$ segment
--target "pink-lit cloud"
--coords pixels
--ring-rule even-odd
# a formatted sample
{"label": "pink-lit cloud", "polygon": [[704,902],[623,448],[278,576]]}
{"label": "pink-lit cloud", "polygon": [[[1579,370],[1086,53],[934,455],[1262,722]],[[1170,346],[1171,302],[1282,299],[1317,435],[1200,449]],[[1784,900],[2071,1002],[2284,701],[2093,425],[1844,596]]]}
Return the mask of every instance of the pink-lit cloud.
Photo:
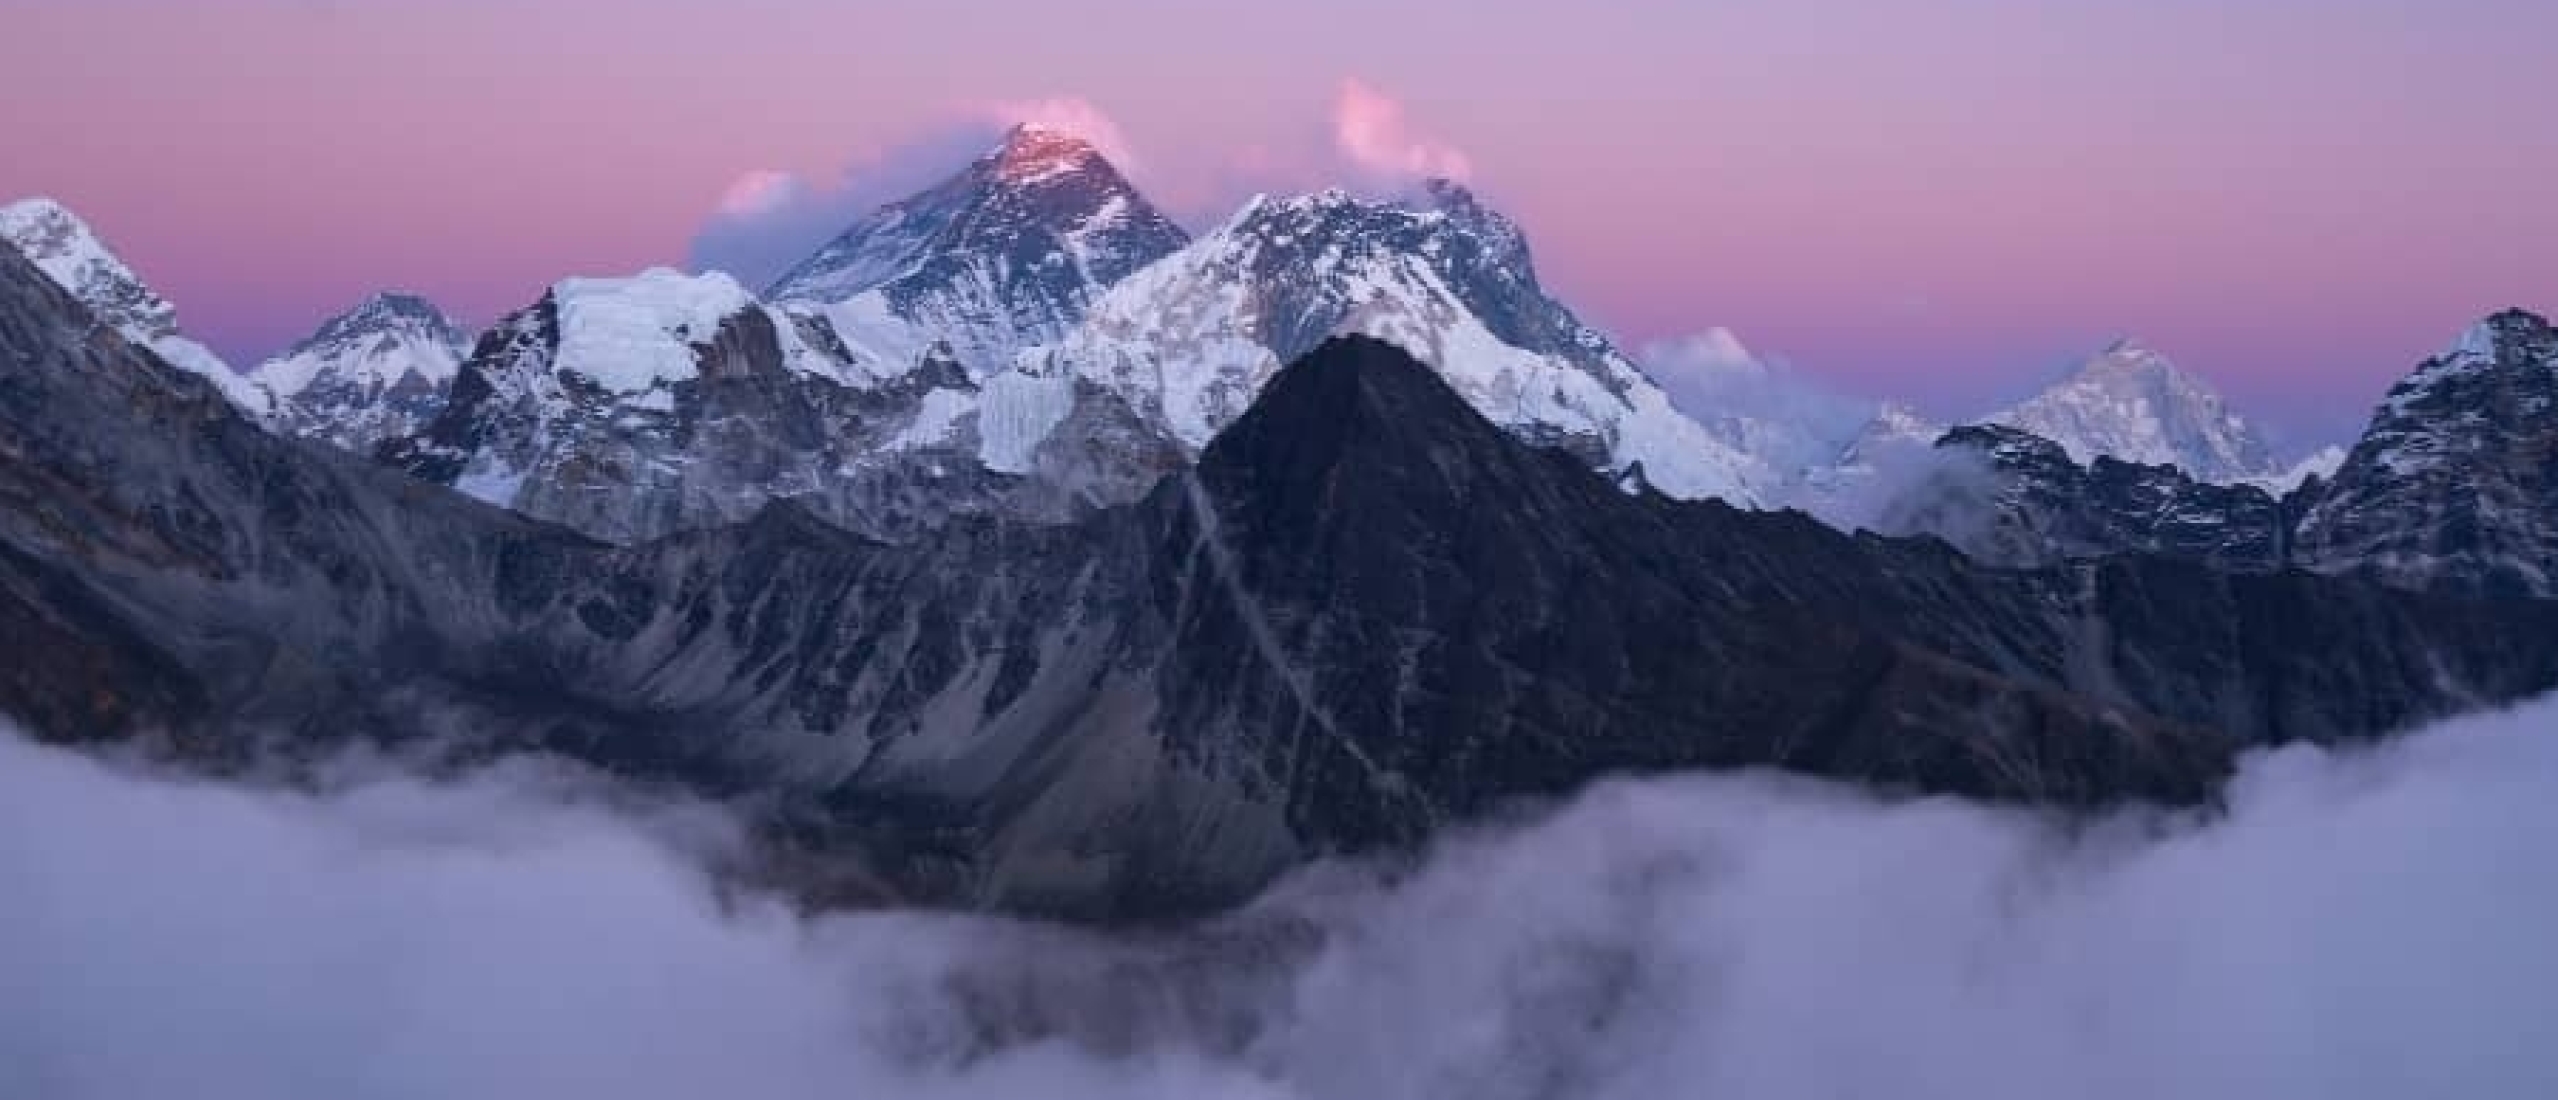
{"label": "pink-lit cloud", "polygon": [[727,271],[751,287],[765,285],[811,254],[856,221],[941,180],[995,146],[1005,125],[989,110],[968,113],[894,143],[855,153],[830,178],[759,168],[739,175],[718,194],[688,246],[687,265],[695,269]]}
{"label": "pink-lit cloud", "polygon": [[794,174],[773,170],[754,170],[743,174],[724,191],[717,205],[719,215],[735,218],[754,218],[772,214],[802,199],[809,187]]}
{"label": "pink-lit cloud", "polygon": [[1333,114],[1334,137],[1338,151],[1361,171],[1389,180],[1407,181],[1436,176],[1463,181],[1472,174],[1471,160],[1461,149],[1414,131],[1402,103],[1356,78],[1343,80],[1336,97]]}

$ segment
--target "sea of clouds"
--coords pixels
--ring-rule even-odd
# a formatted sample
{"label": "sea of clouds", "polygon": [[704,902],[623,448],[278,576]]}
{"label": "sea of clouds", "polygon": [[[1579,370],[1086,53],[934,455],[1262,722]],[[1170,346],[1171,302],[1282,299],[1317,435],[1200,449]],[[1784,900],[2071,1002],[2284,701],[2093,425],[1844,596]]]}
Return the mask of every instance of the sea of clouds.
{"label": "sea of clouds", "polygon": [[743,842],[716,809],[619,791],[561,766],[526,760],[437,779],[371,763],[292,790],[200,781],[0,736],[0,1097],[953,1097],[1579,1098],[1584,1097],[2553,1097],[2558,1082],[2558,703],[2453,723],[2371,751],[2284,750],[2251,758],[2216,811],[2131,811],[2079,822],[1949,800],[1883,800],[1849,788],[1763,775],[1611,783],[1539,817],[1452,836],[1415,862],[1317,867],[1242,912],[1198,927],[1119,936],[991,918],[913,913],[806,916],[713,873]]}

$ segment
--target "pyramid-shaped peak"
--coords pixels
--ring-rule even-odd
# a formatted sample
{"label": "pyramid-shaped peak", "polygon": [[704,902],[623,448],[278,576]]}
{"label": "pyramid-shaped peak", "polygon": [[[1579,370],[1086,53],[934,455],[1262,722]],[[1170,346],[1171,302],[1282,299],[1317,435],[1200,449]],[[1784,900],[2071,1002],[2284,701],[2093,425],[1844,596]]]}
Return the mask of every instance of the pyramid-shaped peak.
{"label": "pyramid-shaped peak", "polygon": [[1015,124],[997,148],[991,151],[986,160],[996,178],[1012,184],[1033,183],[1068,175],[1101,170],[1112,171],[1108,161],[1094,142],[1080,135],[1035,123]]}
{"label": "pyramid-shaped peak", "polygon": [[292,354],[350,340],[361,339],[395,331],[417,331],[454,345],[467,339],[441,309],[422,296],[403,291],[387,290],[376,292],[323,323],[315,333],[287,353]]}

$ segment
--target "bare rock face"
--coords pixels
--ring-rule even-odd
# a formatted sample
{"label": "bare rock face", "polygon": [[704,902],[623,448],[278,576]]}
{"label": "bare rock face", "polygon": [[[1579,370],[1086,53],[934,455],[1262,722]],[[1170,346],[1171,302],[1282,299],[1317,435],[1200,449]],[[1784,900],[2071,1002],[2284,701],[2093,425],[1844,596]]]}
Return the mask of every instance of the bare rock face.
{"label": "bare rock face", "polygon": [[2405,586],[2497,596],[2558,596],[2558,332],[2542,317],[2515,309],[2494,315],[2470,329],[2452,349],[2427,361],[2389,392],[2362,438],[2305,512],[2295,537],[2303,565],[2326,572],[2365,572]]}
{"label": "bare rock face", "polygon": [[[1534,448],[1483,418],[1434,371],[1376,340],[1333,340],[1289,368],[1199,458],[1133,503],[1054,524],[959,516],[897,545],[850,534],[789,499],[766,503],[741,522],[617,547],[253,426],[204,383],[113,334],[18,257],[0,254],[0,669],[0,706],[53,738],[154,735],[198,761],[361,738],[465,737],[497,747],[541,747],[748,804],[803,851],[860,853],[903,898],[1118,918],[1230,902],[1316,855],[1408,843],[1511,798],[1555,794],[1610,773],[1762,765],[1906,788],[2079,805],[2132,797],[2205,800],[2244,746],[2360,738],[2558,685],[2558,610],[2537,600],[2465,601],[2314,574],[2243,575],[2149,554],[2023,571],[1982,568],[1934,541],[1843,536],[1808,519],[1625,493],[1571,454]],[[722,355],[655,362],[681,387],[765,378],[770,367]],[[657,390],[664,376],[559,382],[564,399],[613,403]],[[717,351],[785,339],[726,313],[701,345]],[[539,334],[539,315],[483,344]]]}
{"label": "bare rock face", "polygon": [[1938,443],[1941,471],[1913,488],[1881,524],[1893,532],[1936,534],[1981,561],[2035,567],[2130,552],[2150,553],[2196,561],[2228,571],[2272,572],[2288,564],[2288,516],[2283,502],[2257,486],[2199,482],[2175,467],[2132,464],[2101,456],[2082,467],[2057,444],[2014,428],[1966,425],[1949,431]]}

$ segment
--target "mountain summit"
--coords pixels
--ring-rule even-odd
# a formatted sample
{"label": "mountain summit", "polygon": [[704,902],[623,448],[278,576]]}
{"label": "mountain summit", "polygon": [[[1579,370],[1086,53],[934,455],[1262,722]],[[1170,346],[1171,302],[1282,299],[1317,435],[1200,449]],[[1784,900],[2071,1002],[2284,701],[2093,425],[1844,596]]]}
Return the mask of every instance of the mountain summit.
{"label": "mountain summit", "polygon": [[2090,463],[2100,455],[2143,465],[2171,465],[2206,482],[2227,483],[2268,477],[2283,472],[2253,426],[2234,412],[2208,384],[2176,367],[2167,357],[2134,340],[2124,339],[2085,361],[2066,379],[2024,403],[1987,418],[1987,422],[2031,432],[2059,444],[2076,463]]}
{"label": "mountain summit", "polygon": [[185,336],[177,325],[175,307],[146,284],[83,219],[55,200],[38,196],[0,207],[0,239],[22,253],[51,279],[129,339],[156,352],[173,365],[210,379],[236,404],[258,418],[268,414],[272,404],[268,394],[235,371],[209,348]]}
{"label": "mountain summit", "polygon": [[908,368],[939,344],[973,376],[982,377],[1009,365],[1018,350],[1065,336],[1105,288],[1188,243],[1188,234],[1152,206],[1091,142],[1026,124],[950,179],[908,199],[890,204],[855,224],[776,282],[765,296],[777,304],[824,313],[855,354]]}
{"label": "mountain summit", "polygon": [[276,425],[284,430],[365,454],[384,440],[418,431],[443,407],[450,386],[470,348],[470,337],[429,301],[409,294],[379,293],[325,322],[311,337],[253,369],[250,376],[274,395]]}

